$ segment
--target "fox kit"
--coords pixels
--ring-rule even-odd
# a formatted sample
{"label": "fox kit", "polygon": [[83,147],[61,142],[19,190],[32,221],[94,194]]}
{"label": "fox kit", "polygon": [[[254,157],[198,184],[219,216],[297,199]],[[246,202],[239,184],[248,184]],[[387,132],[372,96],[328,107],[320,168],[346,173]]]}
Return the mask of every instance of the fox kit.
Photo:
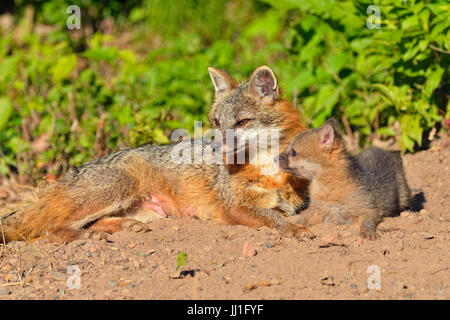
{"label": "fox kit", "polygon": [[337,123],[332,119],[326,122],[321,128],[305,131],[297,135],[287,148],[275,160],[283,171],[302,177],[310,181],[310,205],[302,214],[298,222],[308,226],[323,222],[334,224],[350,224],[357,220],[361,223],[360,228],[360,236],[372,240],[376,240],[376,228],[382,217],[391,215],[408,207],[410,203],[410,191],[403,170],[402,160],[399,152],[388,151],[373,147],[367,149],[355,156],[349,154],[337,129]]}
{"label": "fox kit", "polygon": [[[303,205],[306,193],[306,181],[277,170],[272,175],[261,174],[261,170],[268,162],[230,164],[216,163],[180,163],[173,161],[172,154],[179,144],[163,146],[148,145],[132,149],[125,149],[92,161],[74,169],[44,191],[37,202],[26,208],[1,219],[1,225],[6,241],[38,238],[49,236],[56,241],[71,241],[88,228],[95,231],[112,232],[120,230],[125,220],[132,219],[142,221],[148,219],[147,213],[168,216],[193,216],[203,219],[211,219],[228,224],[239,224],[255,227],[267,226],[276,229],[285,234],[301,238],[311,235],[306,227],[288,222],[284,215],[293,215]],[[239,84],[224,71],[208,68],[216,91],[215,101],[209,115],[212,124],[219,131],[245,132],[248,128],[270,128],[279,130],[279,147],[284,148],[295,135],[304,129],[299,115],[293,107],[280,99],[276,78],[268,67],[263,66],[256,69],[249,80]],[[233,156],[240,151],[248,161],[248,148],[230,151]],[[268,158],[266,150],[257,155],[261,158]],[[203,149],[211,147],[206,143],[200,142]],[[195,145],[196,141],[188,141],[189,145]]]}

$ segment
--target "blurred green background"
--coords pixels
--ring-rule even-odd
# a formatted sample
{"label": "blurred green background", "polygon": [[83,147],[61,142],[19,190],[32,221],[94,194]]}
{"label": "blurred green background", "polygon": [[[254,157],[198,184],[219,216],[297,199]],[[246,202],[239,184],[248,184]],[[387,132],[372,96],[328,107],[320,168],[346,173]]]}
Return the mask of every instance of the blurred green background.
{"label": "blurred green background", "polygon": [[[162,0],[98,1],[94,0],[47,1],[3,0],[0,13],[0,176],[19,175],[21,181],[31,182],[41,178],[58,176],[68,168],[125,146],[135,146],[146,143],[168,144],[171,130],[178,128],[193,130],[193,121],[201,120],[208,124],[206,115],[214,94],[207,70],[208,66],[226,69],[237,79],[247,77],[259,65],[269,65],[278,77],[284,96],[302,112],[308,126],[315,127],[333,115],[343,123],[347,133],[355,136],[360,147],[370,144],[375,139],[395,139],[402,151],[414,151],[427,146],[430,136],[448,130],[449,118],[450,4],[445,0],[430,1],[264,0],[259,1],[229,0],[200,1]],[[81,30],[67,30],[66,23],[70,15],[65,11],[72,4],[81,7]],[[371,14],[366,10],[373,3],[381,9],[381,29],[370,29],[365,25]]]}

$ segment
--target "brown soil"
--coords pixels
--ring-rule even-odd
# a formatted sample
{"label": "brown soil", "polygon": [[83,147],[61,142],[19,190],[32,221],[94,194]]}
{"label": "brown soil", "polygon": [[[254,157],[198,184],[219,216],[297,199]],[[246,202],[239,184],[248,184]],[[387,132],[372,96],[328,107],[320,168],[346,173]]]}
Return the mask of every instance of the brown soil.
{"label": "brown soil", "polygon": [[[341,226],[319,225],[311,228],[318,238],[304,242],[280,236],[278,232],[265,228],[255,230],[241,226],[228,226],[196,220],[192,218],[158,220],[148,224],[150,231],[120,232],[112,235],[106,240],[82,239],[66,245],[37,241],[32,243],[14,242],[0,248],[0,299],[450,299],[450,285],[449,225],[450,219],[450,148],[435,146],[429,150],[404,157],[405,169],[409,183],[414,192],[416,212],[404,212],[398,217],[387,218],[378,226],[380,240],[370,241],[358,239],[356,226]],[[27,198],[32,199],[31,192],[23,192],[19,195],[12,192],[18,188],[0,187],[0,212],[5,212]],[[366,271],[371,264],[380,267],[381,290],[368,289],[366,281],[372,275]],[[81,289],[68,289],[67,280],[74,278],[66,269],[73,264],[80,269]],[[187,253],[186,264],[176,271],[177,256],[183,251]]]}

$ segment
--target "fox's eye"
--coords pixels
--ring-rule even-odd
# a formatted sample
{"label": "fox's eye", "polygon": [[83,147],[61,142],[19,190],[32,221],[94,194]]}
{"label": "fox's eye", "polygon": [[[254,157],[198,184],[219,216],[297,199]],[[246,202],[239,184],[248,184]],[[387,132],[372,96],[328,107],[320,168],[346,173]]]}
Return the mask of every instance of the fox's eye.
{"label": "fox's eye", "polygon": [[291,156],[295,157],[296,156],[299,154],[293,149],[291,149]]}
{"label": "fox's eye", "polygon": [[236,127],[241,127],[245,125],[246,124],[252,120],[250,119],[243,119],[241,120],[236,123]]}
{"label": "fox's eye", "polygon": [[219,120],[215,118],[214,121],[214,125],[215,127],[219,127],[220,125]]}

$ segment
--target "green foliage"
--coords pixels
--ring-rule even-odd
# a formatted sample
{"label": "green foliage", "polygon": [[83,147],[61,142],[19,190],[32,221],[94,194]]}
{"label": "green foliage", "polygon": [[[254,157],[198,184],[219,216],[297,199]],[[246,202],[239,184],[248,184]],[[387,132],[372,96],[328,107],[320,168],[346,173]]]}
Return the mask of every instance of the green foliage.
{"label": "green foliage", "polygon": [[10,102],[8,97],[0,97],[0,129],[2,129],[6,124],[9,118],[12,111],[12,107],[11,102]]}
{"label": "green foliage", "polygon": [[[272,1],[266,0],[275,7],[282,16],[297,14],[290,24],[288,33],[291,37],[288,43],[291,55],[297,55],[295,61],[297,72],[292,74],[291,88],[297,89],[303,101],[303,110],[313,126],[318,126],[326,119],[332,116],[340,118],[345,117],[354,129],[360,130],[363,143],[376,136],[389,137],[397,134],[392,128],[395,121],[399,121],[401,129],[400,149],[412,151],[415,145],[422,146],[422,135],[440,122],[439,107],[443,110],[448,109],[448,100],[438,102],[438,96],[449,90],[450,8],[446,1],[406,1],[387,0],[383,1],[360,1],[355,3],[348,1],[316,1],[312,2],[283,0]],[[365,9],[372,4],[377,4],[381,10],[381,22],[380,29],[370,29],[365,27],[367,14]],[[292,70],[292,60],[286,68]]]}
{"label": "green foliage", "polygon": [[182,266],[185,266],[187,257],[187,253],[183,251],[177,256],[176,271]]}
{"label": "green foliage", "polygon": [[[13,26],[0,25],[0,175],[11,175],[17,170],[21,176],[38,179],[47,174],[58,175],[66,169],[122,147],[151,143],[168,144],[171,130],[184,127],[192,132],[194,121],[200,120],[207,124],[207,111],[213,97],[213,89],[207,71],[208,66],[226,69],[237,78],[248,76],[258,65],[270,65],[278,76],[286,98],[295,101],[309,125],[315,127],[331,116],[348,121],[351,130],[360,132],[360,146],[367,144],[374,138],[397,137],[402,150],[412,151],[423,144],[427,133],[450,117],[449,98],[450,5],[445,0],[431,1],[351,1],[323,0],[309,1],[279,0],[249,1],[239,0],[195,1],[155,0],[110,2],[91,0],[65,1],[44,1],[34,0],[32,10],[22,1],[16,1]],[[82,15],[81,30],[66,30],[67,7],[73,4],[80,5]],[[381,10],[381,29],[367,29],[367,6],[377,4]],[[398,121],[400,133],[395,130]]]}

